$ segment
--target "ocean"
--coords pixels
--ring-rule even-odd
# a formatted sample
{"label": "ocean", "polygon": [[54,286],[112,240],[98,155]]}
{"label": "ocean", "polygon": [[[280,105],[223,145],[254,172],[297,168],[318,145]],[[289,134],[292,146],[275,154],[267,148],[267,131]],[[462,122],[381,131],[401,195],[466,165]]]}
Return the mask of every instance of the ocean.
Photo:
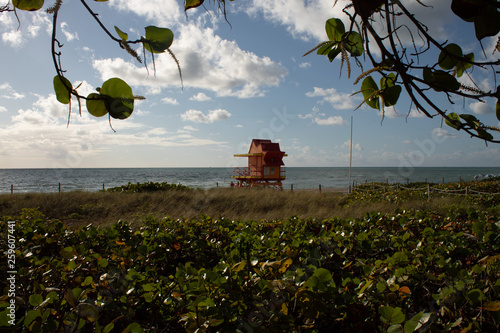
{"label": "ocean", "polygon": [[[226,168],[79,168],[77,169],[0,169],[0,193],[53,192],[64,192],[78,190],[94,192],[107,188],[116,187],[130,183],[157,182],[166,182],[174,184],[181,184],[194,188],[206,189],[220,187],[229,187],[231,182],[232,169]],[[349,167],[286,167],[286,179],[283,183],[284,189],[302,189],[326,188],[347,188],[350,184],[372,182],[402,183],[411,182],[430,182],[435,183],[465,181],[481,179],[487,176],[495,176],[500,174],[500,168],[452,167],[411,167],[407,168],[389,167],[353,167],[350,172],[351,176],[349,181]]]}

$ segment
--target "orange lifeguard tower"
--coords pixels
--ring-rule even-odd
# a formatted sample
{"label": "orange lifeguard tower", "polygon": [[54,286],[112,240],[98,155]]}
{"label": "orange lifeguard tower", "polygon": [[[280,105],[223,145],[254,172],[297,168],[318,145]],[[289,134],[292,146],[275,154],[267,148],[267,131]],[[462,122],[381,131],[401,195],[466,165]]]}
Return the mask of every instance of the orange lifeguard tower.
{"label": "orange lifeguard tower", "polygon": [[233,168],[233,173],[231,178],[238,180],[237,187],[253,187],[260,186],[282,188],[282,181],[286,179],[283,158],[287,154],[280,150],[279,143],[274,143],[270,140],[258,139],[253,139],[249,150],[248,154],[236,154],[235,157],[248,157],[248,167],[242,168]]}

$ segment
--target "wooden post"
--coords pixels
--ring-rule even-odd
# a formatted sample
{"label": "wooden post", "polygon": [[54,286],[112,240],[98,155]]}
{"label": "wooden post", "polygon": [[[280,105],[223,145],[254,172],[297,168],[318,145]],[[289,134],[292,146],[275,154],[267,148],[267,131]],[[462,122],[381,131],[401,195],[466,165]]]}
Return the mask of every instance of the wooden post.
{"label": "wooden post", "polygon": [[14,190],[14,186],[12,184],[11,186],[11,195],[12,195]]}
{"label": "wooden post", "polygon": [[59,183],[59,194],[61,191],[61,183]]}
{"label": "wooden post", "polygon": [[103,182],[103,191],[105,191],[105,184]]}
{"label": "wooden post", "polygon": [[321,184],[319,184],[319,193],[321,193]]}
{"label": "wooden post", "polygon": [[216,184],[217,189],[219,186],[217,181]]}
{"label": "wooden post", "polygon": [[465,187],[465,195],[468,196],[468,187]]}
{"label": "wooden post", "polygon": [[293,192],[293,184],[291,184],[291,192]]}

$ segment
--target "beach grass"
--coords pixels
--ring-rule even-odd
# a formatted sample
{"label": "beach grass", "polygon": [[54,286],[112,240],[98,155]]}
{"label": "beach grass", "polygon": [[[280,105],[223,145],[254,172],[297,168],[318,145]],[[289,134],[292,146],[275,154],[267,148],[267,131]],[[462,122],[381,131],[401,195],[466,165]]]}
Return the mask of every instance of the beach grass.
{"label": "beach grass", "polygon": [[134,224],[140,223],[149,216],[159,219],[167,216],[173,219],[191,219],[206,215],[216,218],[223,217],[235,220],[267,220],[286,219],[293,216],[309,219],[321,220],[334,217],[344,218],[361,218],[368,212],[391,213],[398,209],[439,210],[454,204],[464,208],[472,204],[460,197],[437,197],[430,200],[421,197],[407,198],[403,201],[380,200],[376,202],[359,200],[349,201],[344,192],[325,189],[321,192],[314,190],[281,191],[262,188],[219,188],[204,190],[172,191],[144,193],[88,192],[80,191],[56,193],[44,193],[6,194],[0,195],[0,215],[16,217],[24,208],[36,208],[48,218],[61,220],[69,225],[76,226],[92,223],[99,225],[109,225],[121,220]]}

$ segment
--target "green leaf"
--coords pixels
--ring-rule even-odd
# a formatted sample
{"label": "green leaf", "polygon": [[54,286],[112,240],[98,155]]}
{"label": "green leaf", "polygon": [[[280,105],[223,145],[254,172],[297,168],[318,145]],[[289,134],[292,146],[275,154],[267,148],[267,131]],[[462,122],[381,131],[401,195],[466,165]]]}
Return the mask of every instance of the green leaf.
{"label": "green leaf", "polygon": [[44,1],[45,0],[12,0],[12,4],[17,8],[21,10],[30,11],[36,11],[43,7]]}
{"label": "green leaf", "polygon": [[496,103],[496,116],[499,121],[500,121],[500,99],[498,99]]}
{"label": "green leaf", "polygon": [[398,307],[394,308],[389,306],[382,306],[380,307],[379,308],[379,312],[382,317],[382,319],[391,324],[399,324],[403,323],[405,319],[405,315],[402,311],[402,309]]}
{"label": "green leaf", "polygon": [[328,58],[331,63],[337,56],[341,52],[341,48],[337,46],[336,46],[331,49],[331,50],[328,54]]}
{"label": "green leaf", "polygon": [[483,129],[478,129],[476,130],[479,136],[483,139],[488,140],[492,140],[493,138],[493,137],[490,133]]}
{"label": "green leaf", "polygon": [[423,68],[423,78],[426,83],[436,91],[440,92],[441,91],[455,91],[460,88],[460,84],[453,75],[451,75],[444,71],[440,70],[436,70],[434,71],[429,68]]}
{"label": "green leaf", "polygon": [[348,33],[346,41],[344,42],[344,46],[345,48],[352,56],[357,57],[362,55],[364,51],[363,41],[362,38],[360,34],[356,32],[352,32]]}
{"label": "green leaf", "polygon": [[133,323],[129,325],[128,326],[123,332],[124,333],[143,333],[144,331],[143,329],[139,323]]}
{"label": "green leaf", "polygon": [[162,53],[171,46],[174,38],[174,34],[170,29],[166,28],[161,28],[154,26],[149,26],[145,28],[146,33],[145,34],[145,39],[142,40],[145,47],[147,51],[154,53]]}
{"label": "green leaf", "polygon": [[104,268],[108,266],[108,262],[109,263],[107,259],[103,258],[101,258],[98,262],[98,264],[99,266]]}
{"label": "green leaf", "polygon": [[109,323],[111,324],[106,325],[102,332],[103,333],[108,333],[112,331],[114,327],[114,323]]}
{"label": "green leaf", "polygon": [[368,105],[372,108],[379,110],[380,109],[379,96],[378,92],[379,90],[377,85],[374,80],[370,75],[363,80],[361,87],[361,90],[365,101],[367,105]]}
{"label": "green leaf", "polygon": [[396,105],[402,90],[401,86],[395,84],[396,80],[396,76],[393,72],[386,76],[388,77],[382,77],[380,81],[380,86],[382,91],[381,95],[383,99],[385,106],[391,106]]}
{"label": "green leaf", "polygon": [[78,310],[79,315],[83,317],[91,322],[95,322],[99,316],[99,312],[97,308],[93,305],[88,303],[79,303],[77,307],[77,312]]}
{"label": "green leaf", "polygon": [[469,61],[460,61],[457,65],[456,69],[456,73],[457,77],[461,77],[465,71],[473,66],[474,65],[470,62],[474,62],[474,53],[470,53],[466,55],[463,57]]}
{"label": "green leaf", "polygon": [[112,98],[106,98],[105,101],[106,108],[108,111],[111,117],[119,119],[126,119],[132,114],[134,106],[134,98],[131,87],[124,81],[118,78],[111,78],[103,83],[101,90],[101,95],[108,96]]}
{"label": "green leaf", "polygon": [[24,319],[24,323],[25,327],[29,328],[30,324],[38,317],[41,317],[41,315],[39,311],[37,310],[29,310],[26,315]]}
{"label": "green leaf", "polygon": [[35,307],[40,305],[43,301],[43,297],[41,295],[37,294],[34,294],[29,296],[29,301],[30,305],[31,305]]}
{"label": "green leaf", "polygon": [[451,8],[454,13],[458,16],[464,20],[468,22],[472,22],[473,18],[481,13],[482,9],[481,3],[476,0],[452,0]]}
{"label": "green leaf", "polygon": [[[69,104],[71,99],[70,92],[73,89],[72,86],[71,82],[67,79],[63,77],[62,76],[63,81],[60,76],[55,76],[53,80],[53,84],[56,95],[57,100],[61,103],[64,104]],[[71,90],[68,90],[69,87]]]}
{"label": "green leaf", "polygon": [[332,41],[340,42],[345,32],[345,27],[343,23],[340,19],[332,18],[328,20],[327,20],[325,24],[325,29],[329,40]]}
{"label": "green leaf", "polygon": [[453,68],[459,63],[459,59],[463,56],[463,53],[461,47],[456,44],[451,43],[445,46],[443,51],[440,54],[438,60],[439,65],[442,69],[449,70]]}
{"label": "green leaf", "polygon": [[485,6],[489,9],[484,10],[482,14],[474,19],[475,32],[477,40],[480,40],[486,37],[496,36],[500,30],[500,13],[496,7],[492,6]]}
{"label": "green leaf", "polygon": [[424,314],[424,311],[420,311],[422,312],[417,313],[414,317],[407,321],[404,325],[404,332],[407,333],[411,333],[415,331],[416,329],[422,325],[420,322],[421,319]]}
{"label": "green leaf", "polygon": [[108,110],[107,110],[105,102],[104,97],[99,94],[95,93],[92,93],[87,96],[86,103],[86,105],[88,112],[92,115],[96,117],[101,117],[107,114],[108,114]]}
{"label": "green leaf", "polygon": [[458,130],[460,128],[461,124],[460,116],[458,114],[454,113],[451,113],[447,115],[450,120],[451,120],[450,122],[447,118],[445,121],[446,124],[451,127]]}
{"label": "green leaf", "polygon": [[196,8],[203,4],[204,0],[186,0],[185,3],[185,11],[190,9],[192,8]]}
{"label": "green leaf", "polygon": [[325,44],[319,48],[318,49],[316,53],[318,54],[316,55],[328,55],[331,51],[338,43],[339,42],[333,42]]}
{"label": "green leaf", "polygon": [[114,26],[115,30],[121,39],[125,41],[128,39],[128,34],[127,34],[122,31],[116,26]]}
{"label": "green leaf", "polygon": [[485,299],[483,292],[479,289],[476,288],[471,290],[467,293],[467,297],[471,303],[471,304],[475,304],[479,303]]}
{"label": "green leaf", "polygon": [[478,129],[481,125],[481,124],[478,119],[474,116],[470,114],[460,114],[459,117],[466,121],[469,126],[474,129]]}

